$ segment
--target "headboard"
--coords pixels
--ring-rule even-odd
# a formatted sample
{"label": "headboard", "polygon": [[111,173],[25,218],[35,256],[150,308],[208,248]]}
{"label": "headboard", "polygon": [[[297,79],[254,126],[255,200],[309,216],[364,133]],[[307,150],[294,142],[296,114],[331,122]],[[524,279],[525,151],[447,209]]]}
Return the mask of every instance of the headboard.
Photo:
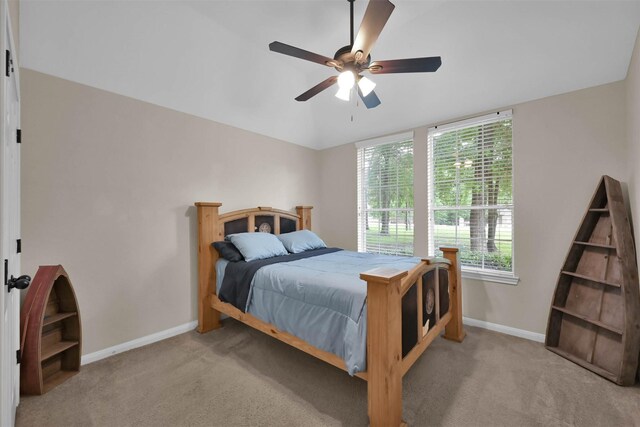
{"label": "headboard", "polygon": [[216,292],[216,276],[215,265],[219,257],[218,253],[212,246],[212,242],[224,240],[225,236],[229,234],[244,232],[269,232],[273,234],[278,234],[305,229],[311,229],[311,214],[312,206],[296,206],[296,214],[284,210],[274,209],[270,207],[259,207],[234,211],[219,215],[219,207],[223,204],[212,202],[198,202],[194,204],[197,208],[198,222],[198,287],[199,321],[198,332],[204,332],[219,327],[219,313],[215,313],[210,304],[211,298]]}

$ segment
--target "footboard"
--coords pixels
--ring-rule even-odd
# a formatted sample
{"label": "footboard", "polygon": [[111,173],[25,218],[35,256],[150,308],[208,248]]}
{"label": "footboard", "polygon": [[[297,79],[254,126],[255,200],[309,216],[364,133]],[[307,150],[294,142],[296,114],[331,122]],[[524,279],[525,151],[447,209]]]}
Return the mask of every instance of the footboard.
{"label": "footboard", "polygon": [[[444,337],[459,342],[464,338],[462,320],[460,282],[460,268],[456,248],[442,248],[444,258],[425,259],[410,272],[381,268],[368,271],[360,276],[367,284],[367,360],[369,417],[371,426],[399,426],[402,422],[402,378],[433,340],[445,330]],[[448,286],[440,286],[443,280],[448,280]]]}

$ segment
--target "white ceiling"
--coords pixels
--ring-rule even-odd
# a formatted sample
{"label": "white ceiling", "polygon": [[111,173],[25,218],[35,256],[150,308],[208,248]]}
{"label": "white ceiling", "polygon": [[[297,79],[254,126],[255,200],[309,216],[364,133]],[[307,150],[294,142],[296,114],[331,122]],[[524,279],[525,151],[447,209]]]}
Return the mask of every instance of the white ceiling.
{"label": "white ceiling", "polygon": [[[270,52],[267,44],[276,40],[328,56],[349,42],[348,5],[347,0],[315,1],[204,1],[22,0],[21,5],[21,66],[309,147],[319,149],[400,131],[535,99],[624,79],[640,22],[640,1],[423,1],[391,0],[397,6],[372,52],[372,60],[441,55],[444,65],[434,74],[373,75],[382,105],[372,110],[336,99],[332,88],[302,104],[293,98],[334,73],[335,69]],[[364,12],[367,0],[355,2],[356,30]]]}

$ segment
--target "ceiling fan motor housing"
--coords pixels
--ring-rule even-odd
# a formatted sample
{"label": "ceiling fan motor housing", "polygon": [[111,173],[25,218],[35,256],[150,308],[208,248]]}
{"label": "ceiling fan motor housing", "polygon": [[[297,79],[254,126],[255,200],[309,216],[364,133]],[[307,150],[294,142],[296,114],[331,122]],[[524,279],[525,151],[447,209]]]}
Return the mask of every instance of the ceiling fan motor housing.
{"label": "ceiling fan motor housing", "polygon": [[346,68],[353,68],[354,72],[359,72],[363,70],[368,68],[371,60],[371,56],[369,54],[365,61],[358,62],[357,58],[359,52],[361,56],[362,54],[361,50],[355,53],[357,54],[352,54],[352,46],[348,45],[341,48],[336,52],[334,56],[334,60],[336,60],[336,65],[332,64],[337,71],[342,71]]}

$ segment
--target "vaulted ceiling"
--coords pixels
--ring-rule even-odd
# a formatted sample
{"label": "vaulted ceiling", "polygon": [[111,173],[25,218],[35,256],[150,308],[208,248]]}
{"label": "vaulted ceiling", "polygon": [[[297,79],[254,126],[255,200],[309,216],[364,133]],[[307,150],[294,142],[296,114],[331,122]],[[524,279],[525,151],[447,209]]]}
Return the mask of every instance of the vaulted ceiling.
{"label": "vaulted ceiling", "polygon": [[[431,124],[543,97],[625,79],[640,20],[640,1],[422,1],[392,0],[396,7],[372,52],[372,59],[377,60],[441,55],[443,64],[435,74],[370,75],[382,104],[374,109],[336,99],[332,88],[303,103],[293,98],[336,72],[330,68],[270,52],[267,44],[276,40],[332,57],[337,49],[349,43],[349,6],[347,0],[317,1],[195,1],[31,0],[21,2],[21,66],[298,144],[319,149]],[[356,0],[355,17],[357,31],[368,1]]]}

